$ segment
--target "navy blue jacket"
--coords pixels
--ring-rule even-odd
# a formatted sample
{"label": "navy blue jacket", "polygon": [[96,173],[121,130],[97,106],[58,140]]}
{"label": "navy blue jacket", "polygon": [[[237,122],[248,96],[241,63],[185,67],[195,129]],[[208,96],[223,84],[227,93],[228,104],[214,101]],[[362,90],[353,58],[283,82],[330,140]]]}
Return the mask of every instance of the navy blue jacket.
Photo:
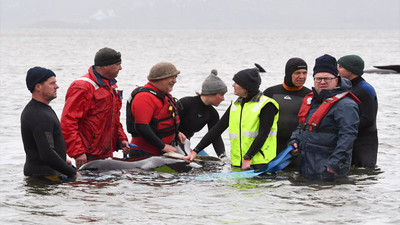
{"label": "navy blue jacket", "polygon": [[352,80],[351,79],[352,85],[351,91],[361,102],[360,106],[359,104],[360,118],[359,129],[358,136],[354,143],[353,147],[352,164],[358,167],[363,167],[374,168],[377,162],[378,140],[376,121],[378,106],[377,96],[375,91],[373,87],[368,83],[360,76],[359,76]]}
{"label": "navy blue jacket", "polygon": [[[303,176],[309,179],[328,180],[332,180],[336,178],[345,177],[348,175],[351,164],[353,142],[357,138],[359,120],[358,107],[357,103],[349,97],[346,97],[335,103],[321,121],[319,128],[326,130],[337,131],[335,132],[312,132],[308,130],[303,130],[300,125],[292,134],[289,144],[298,143],[300,152],[300,171]],[[346,91],[350,91],[351,86],[351,82],[344,78],[339,77],[339,87],[332,90],[322,90],[318,95],[313,87],[314,96],[311,102],[311,107],[306,119],[306,123],[325,99]],[[335,171],[335,174],[327,172],[327,167]]]}

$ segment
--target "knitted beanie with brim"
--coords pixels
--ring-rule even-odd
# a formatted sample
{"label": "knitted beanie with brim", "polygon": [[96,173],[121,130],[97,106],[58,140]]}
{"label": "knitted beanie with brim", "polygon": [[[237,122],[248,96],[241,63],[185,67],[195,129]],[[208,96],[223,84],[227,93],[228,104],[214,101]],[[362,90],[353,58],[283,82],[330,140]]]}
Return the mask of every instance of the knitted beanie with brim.
{"label": "knitted beanie with brim", "polygon": [[160,80],[174,76],[176,76],[181,73],[180,72],[180,71],[176,69],[176,68],[172,63],[166,62],[161,62],[159,63],[158,63],[152,67],[149,74],[147,78],[150,81],[155,81]]}

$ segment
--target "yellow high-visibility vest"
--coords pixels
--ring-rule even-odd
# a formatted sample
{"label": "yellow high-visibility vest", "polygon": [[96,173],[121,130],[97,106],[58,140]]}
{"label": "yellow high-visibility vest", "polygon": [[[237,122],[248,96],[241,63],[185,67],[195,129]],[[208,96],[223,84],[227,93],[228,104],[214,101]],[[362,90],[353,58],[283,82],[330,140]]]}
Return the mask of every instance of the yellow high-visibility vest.
{"label": "yellow high-visibility vest", "polygon": [[[233,166],[240,166],[244,155],[246,154],[254,140],[257,136],[259,131],[260,120],[259,116],[262,108],[268,103],[273,103],[278,110],[280,105],[273,99],[263,95],[259,96],[257,101],[250,101],[244,104],[242,109],[240,102],[232,102],[229,117],[229,134],[231,146],[231,162]],[[251,165],[261,164],[265,164],[272,160],[276,156],[277,140],[277,122],[279,118],[279,111],[275,116],[270,132],[260,151],[255,154],[251,160]]]}

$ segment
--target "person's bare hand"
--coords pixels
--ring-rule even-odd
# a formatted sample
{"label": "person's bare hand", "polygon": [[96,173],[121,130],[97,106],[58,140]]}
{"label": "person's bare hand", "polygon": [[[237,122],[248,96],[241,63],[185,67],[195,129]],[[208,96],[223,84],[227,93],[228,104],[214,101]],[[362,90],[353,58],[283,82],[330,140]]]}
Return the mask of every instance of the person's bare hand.
{"label": "person's bare hand", "polygon": [[86,154],[83,154],[81,155],[76,158],[75,159],[76,167],[78,168],[87,162],[87,159]]}
{"label": "person's bare hand", "polygon": [[251,160],[247,160],[243,159],[242,164],[242,165],[241,169],[244,170],[249,170],[251,165]]}
{"label": "person's bare hand", "polygon": [[185,156],[185,160],[190,161],[188,162],[192,162],[197,155],[197,153],[195,151],[191,150],[191,153],[187,156]]}
{"label": "person's bare hand", "polygon": [[327,168],[327,172],[334,174],[336,172],[332,170],[333,169]]}
{"label": "person's bare hand", "polygon": [[293,147],[296,148],[290,152],[293,156],[298,156],[299,154],[298,144],[297,143],[293,143]]}
{"label": "person's bare hand", "polygon": [[177,149],[171,145],[166,144],[164,148],[164,149],[161,150],[164,152],[177,152]]}

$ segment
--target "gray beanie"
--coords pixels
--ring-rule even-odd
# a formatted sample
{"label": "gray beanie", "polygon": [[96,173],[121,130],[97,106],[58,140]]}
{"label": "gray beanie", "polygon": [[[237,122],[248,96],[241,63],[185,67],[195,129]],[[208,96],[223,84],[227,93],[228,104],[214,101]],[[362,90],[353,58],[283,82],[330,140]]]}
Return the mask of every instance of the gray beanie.
{"label": "gray beanie", "polygon": [[218,77],[217,76],[218,73],[216,69],[214,69],[210,72],[212,73],[204,80],[202,84],[202,88],[201,95],[212,95],[220,93],[224,93],[224,95],[227,91],[227,87],[223,81]]}
{"label": "gray beanie", "polygon": [[180,71],[176,69],[176,67],[172,64],[168,62],[161,62],[159,63],[158,63],[152,67],[149,74],[147,78],[150,81],[155,81],[160,80],[174,76],[176,76],[181,73],[180,72]]}

